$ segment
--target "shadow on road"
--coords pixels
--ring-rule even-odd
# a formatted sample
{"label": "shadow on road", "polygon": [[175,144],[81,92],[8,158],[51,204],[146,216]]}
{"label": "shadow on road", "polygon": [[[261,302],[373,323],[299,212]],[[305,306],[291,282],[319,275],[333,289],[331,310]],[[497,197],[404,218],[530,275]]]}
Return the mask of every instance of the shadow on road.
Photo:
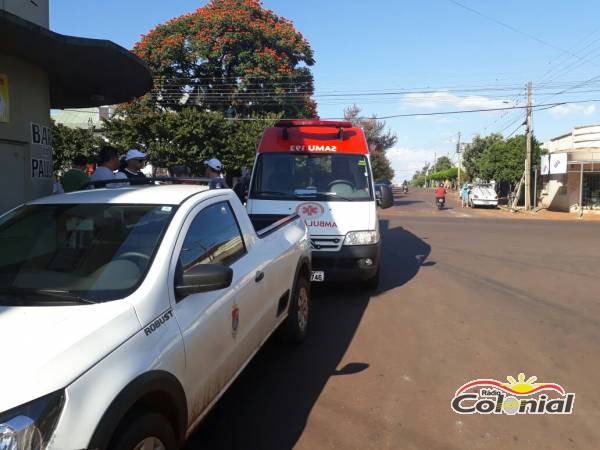
{"label": "shadow on road", "polygon": [[[258,354],[224,396],[190,439],[186,449],[221,450],[286,450],[294,447],[304,430],[309,415],[330,377],[335,376],[348,377],[369,369],[369,361],[351,361],[339,368],[340,363],[354,336],[370,300],[371,293],[351,285],[324,285],[313,289],[313,311],[310,336],[302,346],[290,347],[272,338]],[[399,227],[390,229],[389,221],[384,220],[379,223],[383,241],[383,270],[379,292],[403,285],[416,275],[421,265],[429,255],[430,247],[411,233]]]}
{"label": "shadow on road", "polygon": [[436,263],[432,261],[426,261],[432,249],[429,244],[417,236],[400,226],[390,229],[390,224],[388,220],[382,220],[380,223],[380,229],[382,237],[382,269],[380,283],[377,294],[402,286],[414,277],[422,266],[430,266]]}
{"label": "shadow on road", "polygon": [[405,206],[414,204],[423,203],[423,201],[421,200],[405,200],[397,199],[397,197],[394,201],[394,206]]}

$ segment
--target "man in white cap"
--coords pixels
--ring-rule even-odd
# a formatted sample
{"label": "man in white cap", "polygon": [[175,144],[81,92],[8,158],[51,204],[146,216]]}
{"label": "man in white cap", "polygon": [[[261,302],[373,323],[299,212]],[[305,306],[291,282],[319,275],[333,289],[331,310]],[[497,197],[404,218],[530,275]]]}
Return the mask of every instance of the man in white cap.
{"label": "man in white cap", "polygon": [[209,184],[209,189],[227,189],[228,186],[225,180],[221,175],[222,169],[223,168],[221,163],[218,159],[214,158],[204,162],[206,169],[206,176],[210,179]]}
{"label": "man in white cap", "polygon": [[128,179],[136,179],[138,180],[147,178],[145,174],[141,171],[145,165],[146,161],[146,154],[136,149],[130,149],[127,153],[125,158],[126,162],[126,166],[121,172],[125,174]]}

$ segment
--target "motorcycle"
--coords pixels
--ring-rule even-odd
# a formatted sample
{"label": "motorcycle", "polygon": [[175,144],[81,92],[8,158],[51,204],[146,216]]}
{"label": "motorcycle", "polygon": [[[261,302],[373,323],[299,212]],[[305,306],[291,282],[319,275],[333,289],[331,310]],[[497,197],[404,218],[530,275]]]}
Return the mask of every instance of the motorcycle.
{"label": "motorcycle", "polygon": [[436,205],[439,210],[442,210],[445,206],[445,198],[437,198],[436,201]]}
{"label": "motorcycle", "polygon": [[403,192],[404,194],[408,194],[408,188],[407,186],[403,186]]}

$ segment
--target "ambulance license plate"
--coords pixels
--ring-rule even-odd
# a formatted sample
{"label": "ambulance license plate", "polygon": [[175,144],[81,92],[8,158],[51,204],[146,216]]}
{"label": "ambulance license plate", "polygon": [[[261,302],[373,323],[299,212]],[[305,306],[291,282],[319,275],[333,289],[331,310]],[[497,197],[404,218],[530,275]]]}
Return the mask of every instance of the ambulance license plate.
{"label": "ambulance license plate", "polygon": [[325,280],[325,275],[323,271],[312,271],[311,276],[311,282],[324,282]]}

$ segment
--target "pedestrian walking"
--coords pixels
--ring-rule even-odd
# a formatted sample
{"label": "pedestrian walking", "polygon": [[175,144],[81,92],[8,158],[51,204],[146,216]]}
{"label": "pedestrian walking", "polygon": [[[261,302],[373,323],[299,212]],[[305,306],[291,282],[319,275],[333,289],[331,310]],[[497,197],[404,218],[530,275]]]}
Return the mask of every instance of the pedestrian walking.
{"label": "pedestrian walking", "polygon": [[204,162],[206,169],[205,175],[210,179],[209,184],[209,189],[227,189],[228,186],[225,180],[221,174],[223,168],[221,163],[217,158],[213,158],[209,160]]}

